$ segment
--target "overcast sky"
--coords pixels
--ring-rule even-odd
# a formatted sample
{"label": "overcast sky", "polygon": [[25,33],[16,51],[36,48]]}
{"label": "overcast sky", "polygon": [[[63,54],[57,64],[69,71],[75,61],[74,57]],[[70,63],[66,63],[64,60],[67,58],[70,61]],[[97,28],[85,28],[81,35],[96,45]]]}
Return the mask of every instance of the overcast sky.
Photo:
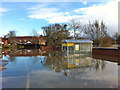
{"label": "overcast sky", "polygon": [[58,0],[59,1],[51,0],[44,0],[45,2],[39,0],[35,0],[33,3],[31,0],[28,2],[29,1],[25,2],[25,0],[15,0],[18,2],[14,2],[13,0],[2,0],[2,5],[0,5],[0,17],[2,17],[2,27],[0,27],[0,36],[2,36],[8,33],[9,30],[13,30],[17,31],[17,35],[22,36],[26,35],[30,35],[33,29],[37,30],[39,34],[42,34],[42,30],[41,27],[46,26],[50,24],[57,23],[65,23],[74,18],[80,19],[80,21],[82,24],[86,24],[90,20],[91,22],[95,20],[104,21],[107,27],[107,30],[110,35],[112,35],[116,32],[118,32],[118,0],[97,0],[99,1],[91,0],[74,0],[76,1],[70,0],[71,1],[65,0],[66,1]]}

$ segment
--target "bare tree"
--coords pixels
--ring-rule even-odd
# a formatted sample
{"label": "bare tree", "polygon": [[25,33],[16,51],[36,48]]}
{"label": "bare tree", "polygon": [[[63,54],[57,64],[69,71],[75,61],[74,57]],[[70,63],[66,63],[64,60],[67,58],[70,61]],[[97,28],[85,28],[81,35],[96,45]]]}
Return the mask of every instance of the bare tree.
{"label": "bare tree", "polygon": [[39,42],[39,40],[37,36],[34,36],[32,39],[32,43],[35,45],[35,49],[37,49],[37,45]]}
{"label": "bare tree", "polygon": [[29,34],[34,37],[32,39],[33,42],[32,42],[35,46],[36,50],[37,48],[37,44],[39,43],[39,39],[38,38],[39,34],[38,34],[37,30],[33,29],[31,33]]}
{"label": "bare tree", "polygon": [[38,37],[39,35],[37,31],[38,30],[33,29],[31,33],[30,34],[31,36],[35,36]]}
{"label": "bare tree", "polygon": [[120,36],[117,31],[112,37],[116,42],[119,46],[120,43]]}
{"label": "bare tree", "polygon": [[70,19],[69,25],[68,23],[69,27],[70,31],[71,30],[74,35],[74,37],[76,40],[78,36],[81,35],[82,31],[82,25],[79,23],[81,22],[76,19],[72,19],[71,21]]}
{"label": "bare tree", "polygon": [[8,38],[16,36],[16,31],[13,30],[9,31],[9,33],[7,35]]}
{"label": "bare tree", "polygon": [[112,37],[113,39],[117,41],[118,37],[118,32],[115,32]]}
{"label": "bare tree", "polygon": [[96,21],[92,23],[89,21],[89,24],[84,26],[84,32],[89,39],[93,40],[96,45],[99,46],[100,43],[103,37],[105,37],[107,34],[107,30],[106,32],[107,27],[106,27],[104,22],[102,21],[101,21],[100,25],[98,20],[94,20]]}
{"label": "bare tree", "polygon": [[13,30],[9,31],[10,32],[6,35],[8,38],[8,43],[12,43],[10,44],[15,45],[15,41],[14,38],[16,35],[16,31]]}
{"label": "bare tree", "polygon": [[65,24],[59,25],[61,24],[55,24],[51,25],[43,27],[42,28],[44,31],[43,32],[45,36],[48,36],[46,37],[47,45],[52,46],[57,46],[61,45],[61,42],[62,40],[67,38],[68,36],[69,38],[69,34],[70,35],[68,30],[67,29],[67,25]]}
{"label": "bare tree", "polygon": [[113,41],[114,39],[115,41],[116,48],[118,43],[119,45],[118,39],[118,35],[119,37],[118,32],[115,32],[112,37]]}
{"label": "bare tree", "polygon": [[112,38],[111,40],[110,36],[107,35],[105,36],[101,39],[101,46],[103,47],[107,47],[112,46]]}
{"label": "bare tree", "polygon": [[120,35],[118,35],[117,44],[118,42],[119,48],[120,46]]}

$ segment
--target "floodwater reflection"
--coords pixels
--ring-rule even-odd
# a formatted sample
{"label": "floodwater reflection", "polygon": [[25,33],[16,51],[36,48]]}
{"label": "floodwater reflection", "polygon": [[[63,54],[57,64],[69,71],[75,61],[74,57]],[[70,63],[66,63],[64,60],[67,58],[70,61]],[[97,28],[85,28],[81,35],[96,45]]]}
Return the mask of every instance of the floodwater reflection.
{"label": "floodwater reflection", "polygon": [[[52,52],[43,51],[39,49],[25,50],[27,49],[21,50],[23,49],[19,50],[13,50],[15,51],[4,50],[3,49],[4,53],[3,59],[7,59],[9,62],[9,63],[6,67],[8,68],[7,69],[2,71],[2,76],[3,80],[2,83],[3,88],[8,88],[12,87],[12,88],[16,85],[17,88],[26,88],[28,85],[29,87],[30,88],[46,88],[44,87],[53,88],[79,88],[117,88],[118,86],[118,67],[117,63],[99,59],[93,58],[92,55],[85,55],[73,56],[71,55],[67,56],[62,53],[58,51],[50,51]],[[19,84],[16,83],[20,82],[19,83]],[[29,81],[29,86],[28,84]]]}

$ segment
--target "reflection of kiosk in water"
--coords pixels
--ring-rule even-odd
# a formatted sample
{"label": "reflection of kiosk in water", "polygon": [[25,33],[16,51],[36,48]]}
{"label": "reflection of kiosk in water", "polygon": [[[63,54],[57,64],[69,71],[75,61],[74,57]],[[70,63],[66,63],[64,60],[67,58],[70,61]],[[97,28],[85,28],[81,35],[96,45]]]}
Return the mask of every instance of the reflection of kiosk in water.
{"label": "reflection of kiosk in water", "polygon": [[84,57],[82,56],[78,57],[74,57],[72,58],[68,56],[69,57],[64,57],[63,62],[63,66],[66,68],[71,69],[69,68],[74,68],[87,67],[92,66],[93,59],[91,59],[93,58],[89,56],[87,57],[88,56]]}
{"label": "reflection of kiosk in water", "polygon": [[62,43],[62,49],[61,47],[62,51],[62,55],[64,56],[64,61],[63,65],[66,66],[67,66],[67,68],[83,67],[91,66],[92,64],[92,57],[91,59],[92,53],[92,45],[93,41],[89,40],[78,40],[72,39],[70,40],[63,40]]}

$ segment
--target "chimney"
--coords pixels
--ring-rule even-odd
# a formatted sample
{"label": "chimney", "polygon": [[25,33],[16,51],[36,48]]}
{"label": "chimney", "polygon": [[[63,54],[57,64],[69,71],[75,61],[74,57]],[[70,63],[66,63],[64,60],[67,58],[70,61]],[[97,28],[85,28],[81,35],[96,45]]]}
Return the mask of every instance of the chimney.
{"label": "chimney", "polygon": [[6,36],[3,37],[6,38]]}

